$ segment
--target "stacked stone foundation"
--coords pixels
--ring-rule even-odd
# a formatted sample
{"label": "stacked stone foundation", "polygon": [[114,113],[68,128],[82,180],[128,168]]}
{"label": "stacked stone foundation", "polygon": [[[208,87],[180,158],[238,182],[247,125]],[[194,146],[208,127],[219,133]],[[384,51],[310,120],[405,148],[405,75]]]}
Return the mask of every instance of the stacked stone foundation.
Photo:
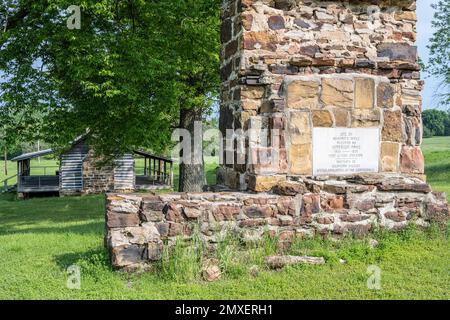
{"label": "stacked stone foundation", "polygon": [[218,193],[131,194],[108,194],[106,198],[106,241],[114,268],[129,271],[144,268],[153,262],[160,260],[164,249],[175,243],[175,239],[183,239],[187,241],[193,237],[199,238],[211,249],[228,234],[247,243],[258,242],[265,235],[277,238],[284,247],[296,239],[317,236],[341,237],[348,234],[360,238],[378,229],[401,230],[409,224],[425,227],[434,222],[438,223],[448,220],[449,210],[444,193],[432,193],[429,186],[416,178],[393,175],[389,177],[376,175],[358,175],[351,177],[342,177],[338,180],[310,180],[278,183],[271,193],[225,192]]}

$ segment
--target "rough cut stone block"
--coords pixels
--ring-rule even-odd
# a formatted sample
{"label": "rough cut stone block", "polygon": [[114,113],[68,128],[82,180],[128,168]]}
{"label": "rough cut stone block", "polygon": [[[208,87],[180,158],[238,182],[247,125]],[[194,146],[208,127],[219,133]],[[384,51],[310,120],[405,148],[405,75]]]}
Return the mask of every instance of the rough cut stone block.
{"label": "rough cut stone block", "polygon": [[288,108],[295,109],[300,109],[304,108],[311,109],[318,107],[319,89],[319,83],[314,81],[302,81],[298,80],[290,83],[287,88],[287,104]]}
{"label": "rough cut stone block", "polygon": [[180,222],[184,221],[184,219],[181,213],[181,208],[174,203],[168,203],[164,208],[163,212],[165,217],[167,221],[176,222]]}
{"label": "rough cut stone block", "polygon": [[196,205],[193,206],[191,205],[187,206],[183,206],[183,214],[189,219],[197,219],[201,216],[202,212],[202,210]]}
{"label": "rough cut stone block", "polygon": [[271,207],[269,206],[248,206],[250,207],[245,207],[244,206],[243,211],[246,216],[250,218],[267,218],[272,217],[274,213]]}
{"label": "rough cut stone block", "polygon": [[394,97],[395,91],[393,86],[392,84],[383,82],[378,85],[377,92],[377,106],[381,108],[392,108],[394,105]]}
{"label": "rough cut stone block", "polygon": [[332,196],[328,196],[324,197],[321,201],[321,206],[324,211],[329,212],[338,212],[343,210],[344,208],[344,196],[334,195]]}
{"label": "rough cut stone block", "polygon": [[296,145],[292,145],[289,150],[289,161],[290,173],[296,175],[308,175],[312,174],[312,146],[309,142],[309,144]]}
{"label": "rough cut stone block", "polygon": [[113,200],[108,203],[111,209],[111,210],[117,213],[129,214],[133,214],[138,213],[140,205],[139,203],[135,201],[123,200]]}
{"label": "rough cut stone block", "polygon": [[[288,11],[295,7],[296,4],[295,1],[291,0],[275,0],[275,8],[283,10]],[[250,1],[245,1],[248,2]],[[253,2],[252,0],[251,2]]]}
{"label": "rough cut stone block", "polygon": [[424,158],[420,147],[411,147],[403,146],[401,153],[400,164],[401,172],[403,173],[420,174],[424,174]]}
{"label": "rough cut stone block", "polygon": [[374,105],[375,95],[375,83],[373,79],[357,78],[355,81],[355,107],[361,109],[372,109]]}
{"label": "rough cut stone block", "polygon": [[329,110],[314,110],[312,120],[313,118],[313,126],[316,127],[332,127],[333,125],[333,118]]}
{"label": "rough cut stone block", "polygon": [[273,187],[279,183],[280,182],[286,179],[285,177],[281,176],[269,176],[253,175],[249,177],[249,179],[248,186],[250,190],[257,192],[264,192],[271,191]]}
{"label": "rough cut stone block", "polygon": [[142,211],[140,214],[142,221],[147,222],[160,222],[164,219],[164,215],[162,211],[145,210],[147,211]]}
{"label": "rough cut stone block", "polygon": [[265,87],[261,86],[245,86],[241,88],[241,92],[240,92],[242,100],[243,99],[259,99],[263,98],[265,91]]}
{"label": "rough cut stone block", "polygon": [[308,194],[303,196],[302,202],[301,213],[302,217],[309,217],[313,214],[319,213],[321,209],[321,202],[320,195],[314,194]]}
{"label": "rough cut stone block", "polygon": [[416,62],[417,58],[417,46],[412,46],[406,43],[383,43],[378,46],[378,57],[386,57],[392,60],[402,60],[410,62]]}
{"label": "rough cut stone block", "polygon": [[169,223],[165,222],[161,223],[156,223],[156,227],[159,233],[161,238],[166,238],[168,236],[169,230]]}
{"label": "rough cut stone block", "polygon": [[121,268],[129,266],[134,264],[143,262],[144,258],[145,247],[138,245],[124,245],[126,246],[113,247],[111,252],[112,254],[112,265],[116,268]]}
{"label": "rough cut stone block", "polygon": [[289,215],[293,216],[300,212],[300,206],[299,208],[300,203],[297,201],[292,200],[289,196],[285,198],[280,198],[277,202],[277,206],[278,214],[283,215]]}
{"label": "rough cut stone block", "polygon": [[378,184],[377,188],[382,191],[391,191],[389,192],[396,191],[410,192],[423,193],[427,193],[431,192],[431,188],[428,184],[417,178],[394,177],[386,179],[379,184]]}
{"label": "rough cut stone block", "polygon": [[240,214],[241,210],[241,206],[237,204],[231,204],[229,205],[218,205],[217,207],[213,208],[213,215],[216,221],[230,221],[235,220],[236,217]]}
{"label": "rough cut stone block", "polygon": [[250,14],[245,14],[241,15],[242,19],[242,24],[245,30],[250,31],[252,27],[253,23],[253,16]]}
{"label": "rough cut stone block", "polygon": [[339,108],[335,108],[333,112],[334,112],[335,124],[336,127],[348,127],[350,123],[349,122],[350,117],[350,113],[348,110]]}
{"label": "rough cut stone block", "polygon": [[322,92],[321,99],[323,103],[327,106],[333,106],[347,108],[353,108],[353,92],[354,94],[353,82],[352,80],[338,79],[323,79],[322,84]]}
{"label": "rough cut stone block", "polygon": [[298,194],[303,194],[309,191],[307,189],[305,184],[301,182],[285,181],[276,185],[273,190],[275,194],[290,196],[294,196]]}
{"label": "rough cut stone block", "polygon": [[146,210],[154,210],[158,211],[163,209],[164,207],[164,203],[159,196],[156,196],[152,197],[147,197],[142,199],[141,209],[145,211]]}
{"label": "rough cut stone block", "polygon": [[239,222],[239,227],[244,228],[260,227],[263,226],[267,225],[268,223],[267,219],[261,218],[257,219],[249,219],[243,220]]}
{"label": "rough cut stone block", "polygon": [[221,28],[221,41],[222,43],[226,43],[230,41],[232,38],[232,23],[231,19],[225,19],[222,21]]}
{"label": "rough cut stone block", "polygon": [[381,145],[381,171],[384,172],[398,172],[399,170],[400,145],[399,143],[387,142],[382,142]]}
{"label": "rough cut stone block", "polygon": [[179,223],[171,222],[169,222],[169,226],[168,235],[169,237],[173,237],[183,235],[184,231],[183,224]]}
{"label": "rough cut stone block", "polygon": [[113,228],[132,227],[139,226],[140,221],[139,217],[137,213],[132,213],[128,214],[122,213],[117,213],[113,211],[108,211],[107,216],[107,225],[109,228]]}
{"label": "rough cut stone block", "polygon": [[348,188],[349,185],[343,181],[335,181],[328,179],[323,185],[323,190],[330,193],[340,194],[344,194],[347,192]]}
{"label": "rough cut stone block", "polygon": [[384,121],[382,131],[382,140],[386,141],[397,142],[403,142],[403,134],[402,123],[403,125],[402,116],[402,110],[393,111],[385,110],[384,113]]}
{"label": "rough cut stone block", "polygon": [[371,217],[370,216],[361,214],[346,214],[348,215],[343,215],[339,216],[339,219],[343,222],[348,222],[353,223],[362,221],[367,220]]}
{"label": "rough cut stone block", "polygon": [[278,150],[271,148],[251,148],[251,163],[252,163],[251,167],[254,173],[258,174],[277,173],[279,170],[279,157]]}
{"label": "rough cut stone block", "polygon": [[354,109],[352,113],[352,127],[359,128],[364,128],[377,127],[380,125],[381,115],[379,109],[371,109],[373,110],[365,109]]}
{"label": "rough cut stone block", "polygon": [[386,218],[396,222],[403,222],[407,220],[407,215],[405,212],[399,211],[395,210],[397,211],[394,211],[386,212],[384,215]]}
{"label": "rough cut stone block", "polygon": [[259,31],[257,32],[245,32],[243,35],[244,49],[249,50],[261,49],[271,51],[276,51],[277,47],[277,39],[276,35],[268,32]]}
{"label": "rough cut stone block", "polygon": [[156,241],[152,242],[149,242],[147,245],[147,259],[150,261],[157,261],[161,260],[163,253],[164,246],[162,241]]}
{"label": "rough cut stone block", "polygon": [[417,21],[417,15],[415,11],[397,11],[395,14],[395,19],[401,21],[405,20],[412,21]]}
{"label": "rough cut stone block", "polygon": [[285,21],[283,17],[284,16],[270,16],[268,20],[268,24],[270,29],[275,30],[280,30],[285,28]]}
{"label": "rough cut stone block", "polygon": [[153,223],[149,223],[142,226],[134,227],[127,227],[119,229],[111,229],[109,239],[110,243],[113,247],[117,247],[132,244],[141,245],[145,244],[150,241],[160,240],[160,235],[156,227]]}
{"label": "rough cut stone block", "polygon": [[318,216],[320,217],[316,217],[315,219],[318,224],[322,224],[327,225],[333,224],[335,220],[333,216]]}
{"label": "rough cut stone block", "polygon": [[310,116],[309,112],[292,112],[290,116],[289,126],[290,140],[291,145],[298,145],[307,144],[312,142],[311,129],[311,123]]}
{"label": "rough cut stone block", "polygon": [[311,25],[307,22],[306,21],[299,18],[295,18],[297,19],[294,19],[294,24],[301,28],[303,28],[307,29],[311,27]]}

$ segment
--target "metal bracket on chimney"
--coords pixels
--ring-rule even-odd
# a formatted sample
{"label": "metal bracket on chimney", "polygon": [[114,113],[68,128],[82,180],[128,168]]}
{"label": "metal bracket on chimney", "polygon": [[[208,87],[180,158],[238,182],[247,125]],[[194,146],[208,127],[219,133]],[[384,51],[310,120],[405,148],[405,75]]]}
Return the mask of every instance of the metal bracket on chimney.
{"label": "metal bracket on chimney", "polygon": [[242,84],[250,85],[254,85],[254,86],[258,85],[262,85],[261,76],[257,75],[250,75],[243,77],[241,80]]}

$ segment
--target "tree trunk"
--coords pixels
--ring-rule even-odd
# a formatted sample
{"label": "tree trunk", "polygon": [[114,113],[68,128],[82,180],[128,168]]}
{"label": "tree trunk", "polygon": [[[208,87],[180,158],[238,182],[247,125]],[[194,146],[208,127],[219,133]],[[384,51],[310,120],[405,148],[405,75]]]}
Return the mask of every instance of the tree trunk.
{"label": "tree trunk", "polygon": [[[202,142],[203,140],[203,133],[201,124],[202,118],[202,108],[189,108],[185,109],[181,108],[180,113],[180,129],[186,129],[190,134],[191,141],[185,145],[190,145],[190,155],[188,150],[181,150],[180,159],[186,158],[187,161],[180,160],[179,175],[179,192],[202,192],[205,180],[204,170]],[[188,154],[183,153],[188,151]]]}
{"label": "tree trunk", "polygon": [[4,152],[4,170],[5,178],[8,174],[8,170],[7,157],[7,148],[5,145]]}

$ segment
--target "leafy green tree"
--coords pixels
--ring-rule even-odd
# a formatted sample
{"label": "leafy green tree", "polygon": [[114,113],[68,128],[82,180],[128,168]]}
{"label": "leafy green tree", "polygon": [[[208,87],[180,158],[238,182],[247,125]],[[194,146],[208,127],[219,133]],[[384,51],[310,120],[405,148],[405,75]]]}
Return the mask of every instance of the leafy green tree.
{"label": "leafy green tree", "polygon": [[424,125],[423,130],[423,138],[431,138],[433,137],[433,133],[432,132],[428,127]]}
{"label": "leafy green tree", "polygon": [[[1,0],[0,23],[4,28],[0,35],[0,71],[6,75],[7,81],[0,83],[0,99],[3,105],[5,120],[11,123],[11,128],[24,127],[23,135],[35,135],[61,149],[80,134],[86,134],[88,141],[98,153],[110,157],[133,149],[144,148],[163,153],[171,143],[170,134],[174,127],[191,129],[195,120],[201,120],[202,112],[211,105],[211,96],[217,95],[219,55],[219,1],[204,0],[154,1],[132,0],[79,0],[81,29],[68,29],[68,20],[75,19],[66,9],[75,3],[71,0]],[[187,191],[199,189],[203,165],[192,167],[183,165],[180,189]],[[38,123],[33,120],[33,114],[40,114],[42,121]],[[24,117],[17,118],[17,113],[22,113]]]}
{"label": "leafy green tree", "polygon": [[427,70],[430,74],[439,78],[441,82],[441,86],[440,91],[444,92],[439,95],[442,104],[446,105],[450,104],[450,27],[450,1],[446,0],[441,0],[431,6],[436,10],[432,23],[432,26],[435,31],[430,41],[429,50],[430,48],[430,58],[427,66]]}
{"label": "leafy green tree", "polygon": [[446,135],[446,132],[448,128],[449,120],[449,113],[441,110],[431,109],[424,111],[422,115],[424,127],[428,129],[430,136],[442,136]]}
{"label": "leafy green tree", "polygon": [[445,136],[450,136],[450,109],[448,110],[447,111],[447,117],[445,123]]}
{"label": "leafy green tree", "polygon": [[186,129],[191,134],[191,161],[180,164],[179,191],[201,191],[205,182],[203,158],[201,156],[201,162],[196,162],[196,157],[194,153],[196,140],[194,138],[201,139],[202,132],[197,132],[199,136],[195,137],[194,123],[202,121],[214,102],[218,94],[219,85],[220,49],[220,0],[186,0],[182,1],[158,1],[152,4],[152,12],[157,14],[152,19],[159,33],[160,39],[166,43],[167,48],[165,52],[175,64],[178,77],[177,82],[182,93],[178,100],[180,112],[179,123],[179,128]]}

